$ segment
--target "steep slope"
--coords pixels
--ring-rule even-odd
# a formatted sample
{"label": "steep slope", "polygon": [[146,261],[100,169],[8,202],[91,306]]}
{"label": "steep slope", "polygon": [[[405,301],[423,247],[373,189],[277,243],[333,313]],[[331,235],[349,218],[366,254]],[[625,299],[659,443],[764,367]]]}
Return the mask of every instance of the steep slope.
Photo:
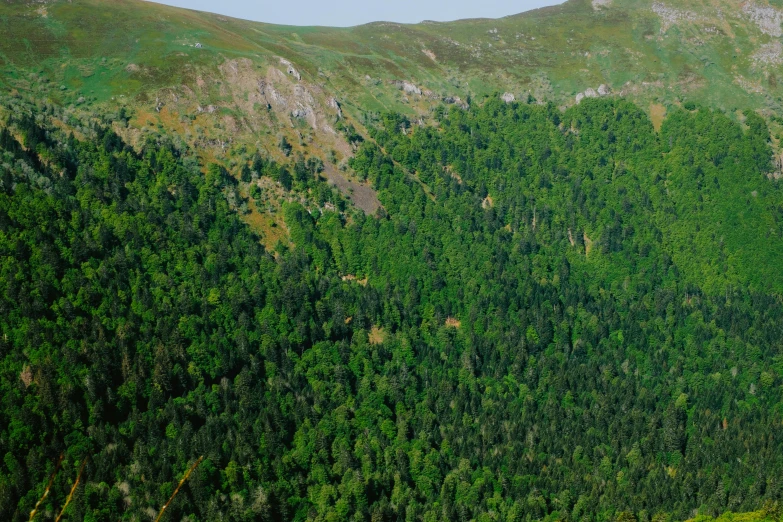
{"label": "steep slope", "polygon": [[[623,100],[587,100],[563,113],[553,106],[495,101],[438,114],[438,127],[415,128],[403,115],[385,114],[351,161],[377,191],[385,210],[374,217],[286,202],[282,208],[292,243],[269,252],[240,220],[238,181],[213,163],[202,175],[193,151],[150,139],[138,153],[106,128],[81,125],[82,141],[57,128],[63,117],[57,108],[16,114],[0,132],[0,373],[0,517],[23,521],[41,496],[61,454],[61,469],[42,505],[43,517],[58,514],[85,458],[84,480],[68,509],[74,520],[154,518],[182,475],[200,456],[204,459],[166,511],[168,517],[201,520],[520,520],[525,519],[656,520],[757,509],[783,495],[783,370],[780,277],[775,270],[782,246],[781,186],[763,174],[771,159],[763,120],[749,111],[744,125],[706,109],[671,113],[658,134],[642,110]],[[681,238],[677,230],[698,231],[713,199],[743,200],[748,182],[758,187],[758,203],[734,223],[744,234],[727,235],[716,261],[698,253],[712,231]],[[310,175],[292,185],[295,193],[319,192],[322,185]],[[708,185],[702,202],[690,202],[691,181]],[[752,267],[737,249],[755,247]],[[722,135],[704,141],[705,125]],[[759,236],[758,222],[773,228]]]}
{"label": "steep slope", "polygon": [[173,520],[527,520],[660,521],[762,510],[719,520],[780,520],[783,491],[783,272],[783,188],[777,151],[780,6],[722,0],[673,4],[640,0],[580,1],[505,19],[408,26],[382,23],[347,29],[274,27],[129,0],[0,3],[0,164],[0,519],[25,521],[38,504],[37,519],[154,520],[186,471],[199,463],[162,515]]}
{"label": "steep slope", "polygon": [[36,92],[68,107],[96,103],[110,107],[126,105],[138,110],[134,124],[159,123],[196,141],[199,126],[207,136],[201,146],[218,155],[228,141],[273,146],[280,131],[323,156],[342,142],[329,133],[340,106],[358,128],[364,113],[388,109],[426,117],[429,107],[444,100],[461,102],[497,92],[508,92],[524,100],[529,95],[561,105],[573,104],[578,94],[606,92],[627,96],[649,111],[659,113],[673,104],[692,100],[730,112],[736,109],[780,110],[781,91],[777,80],[783,59],[780,40],[783,9],[763,2],[701,1],[672,4],[648,0],[570,1],[563,5],[501,19],[407,25],[380,23],[346,29],[277,27],[130,0],[108,2],[96,0],[30,2],[17,0],[0,5],[2,34],[7,35],[0,43],[5,88]]}

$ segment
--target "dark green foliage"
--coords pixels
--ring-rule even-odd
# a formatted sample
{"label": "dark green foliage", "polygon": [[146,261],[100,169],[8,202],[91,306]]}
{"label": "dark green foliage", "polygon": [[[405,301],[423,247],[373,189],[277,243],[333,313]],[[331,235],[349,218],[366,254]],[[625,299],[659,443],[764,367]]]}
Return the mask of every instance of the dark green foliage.
{"label": "dark green foliage", "polygon": [[292,151],[292,147],[285,136],[281,136],[279,143],[279,147],[281,151],[286,155],[284,156],[288,156],[290,155]]}
{"label": "dark green foliage", "polygon": [[[225,193],[235,181],[215,164],[202,176],[190,159],[164,144],[150,144],[138,155],[100,128],[88,144],[62,137],[41,120],[19,121],[11,133],[0,131],[0,387],[0,519],[23,521],[40,495],[59,453],[67,455],[45,507],[53,513],[62,504],[82,458],[91,457],[69,513],[73,520],[141,520],[164,503],[191,462],[206,456],[168,510],[166,518],[198,520],[614,520],[648,522],[661,512],[684,520],[698,507],[706,514],[755,509],[783,495],[782,281],[774,260],[781,254],[781,189],[764,175],[770,159],[765,125],[750,112],[743,125],[710,111],[674,112],[658,136],[643,113],[627,102],[586,100],[563,114],[554,107],[489,101],[482,107],[444,112],[438,128],[415,127],[402,116],[388,115],[357,152],[352,167],[376,186],[386,211],[381,218],[309,212],[296,203],[283,208],[293,246],[268,254],[227,204]],[[293,172],[257,157],[251,169],[295,190],[320,171],[315,161],[295,159]],[[714,247],[709,242],[740,205],[748,206]],[[35,151],[19,146],[13,135],[36,142]]]}
{"label": "dark green foliage", "polygon": [[244,164],[241,169],[241,173],[240,178],[242,182],[249,183],[252,179],[252,172],[249,166],[245,164]]}

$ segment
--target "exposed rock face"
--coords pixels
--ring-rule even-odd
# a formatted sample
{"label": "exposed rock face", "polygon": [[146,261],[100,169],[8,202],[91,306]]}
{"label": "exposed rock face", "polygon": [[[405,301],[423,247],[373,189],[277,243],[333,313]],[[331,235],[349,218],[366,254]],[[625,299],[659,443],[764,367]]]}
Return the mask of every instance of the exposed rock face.
{"label": "exposed rock face", "polygon": [[676,25],[682,22],[696,22],[700,20],[700,16],[691,11],[682,10],[670,7],[660,2],[655,2],[652,6],[652,11],[656,13],[661,19],[661,33],[666,32],[671,26]]}
{"label": "exposed rock face", "polygon": [[398,80],[393,80],[391,83],[399,89],[403,90],[406,94],[413,95],[411,94],[421,95],[422,93],[421,89],[411,82]]}
{"label": "exposed rock face", "polygon": [[297,118],[306,119],[313,127],[315,124],[315,116],[311,107],[307,106],[301,106],[293,110],[291,114],[293,118]]}
{"label": "exposed rock face", "polygon": [[280,63],[286,66],[287,68],[287,73],[295,78],[296,78],[297,81],[301,80],[301,76],[299,72],[294,68],[291,62],[283,58],[280,58]]}
{"label": "exposed rock face", "polygon": [[296,98],[301,101],[309,105],[314,104],[314,99],[312,95],[306,88],[301,85],[296,85],[294,88],[294,93]]}
{"label": "exposed rock face", "polygon": [[293,118],[305,118],[310,112],[309,108],[298,108],[294,110],[293,110],[291,114]]}
{"label": "exposed rock face", "polygon": [[342,112],[341,107],[338,101],[334,97],[330,97],[327,101],[327,106],[335,110],[337,114],[338,118],[342,118]]}
{"label": "exposed rock face", "polygon": [[505,92],[505,93],[501,95],[501,99],[506,103],[510,103],[515,101],[515,97],[513,93],[507,92]]}
{"label": "exposed rock face", "polygon": [[421,91],[418,87],[411,83],[407,82],[403,82],[403,91],[407,94],[414,94],[421,95]]}
{"label": "exposed rock face", "polygon": [[767,43],[763,45],[752,55],[751,60],[755,66],[774,65],[779,65],[783,64],[783,44],[779,41],[772,41],[774,42]]}
{"label": "exposed rock face", "polygon": [[598,87],[597,91],[592,88],[588,88],[583,92],[578,93],[576,96],[576,103],[579,104],[583,99],[588,98],[596,98],[600,96],[606,96],[611,94],[611,90],[606,84],[602,84]]}
{"label": "exposed rock face", "polygon": [[593,9],[598,10],[602,8],[608,7],[612,4],[612,0],[592,0],[592,5]]}
{"label": "exposed rock face", "polygon": [[[207,139],[194,135],[187,135],[195,147],[219,147],[222,153],[239,132],[253,132],[278,126],[290,136],[307,134],[308,144],[312,143],[313,150],[327,151],[332,150],[339,152],[340,156],[347,157],[352,153],[351,145],[329,124],[342,116],[341,104],[319,85],[308,83],[306,75],[300,82],[293,74],[285,72],[288,66],[277,57],[271,64],[266,63],[262,69],[257,63],[246,58],[230,59],[217,66],[217,75],[207,79],[197,76],[193,85],[161,89],[150,102],[151,108],[162,111],[163,103],[176,105],[168,110],[191,114],[199,114],[205,117],[204,125],[220,124],[211,129],[211,138]],[[242,115],[236,119],[228,112]],[[303,129],[303,123],[310,127],[311,131]]]}
{"label": "exposed rock face", "polygon": [[461,100],[461,98],[456,96],[447,96],[443,98],[443,102],[449,104],[454,104],[464,109],[468,109],[469,105]]}
{"label": "exposed rock face", "polygon": [[264,80],[259,80],[259,91],[266,101],[268,107],[277,106],[275,107],[283,108],[287,107],[287,101],[285,97],[275,89],[271,83]]}
{"label": "exposed rock face", "polygon": [[771,36],[778,37],[783,36],[783,31],[780,24],[783,23],[783,12],[771,7],[758,5],[752,2],[743,3],[742,11],[759,27],[762,32]]}

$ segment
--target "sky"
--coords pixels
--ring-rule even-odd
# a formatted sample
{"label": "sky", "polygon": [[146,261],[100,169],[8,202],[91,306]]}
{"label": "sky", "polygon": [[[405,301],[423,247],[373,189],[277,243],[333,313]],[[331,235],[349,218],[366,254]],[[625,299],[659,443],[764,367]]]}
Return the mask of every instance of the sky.
{"label": "sky", "polygon": [[159,3],[216,13],[239,18],[277,24],[298,25],[352,26],[375,21],[387,21],[403,23],[416,23],[424,20],[447,21],[468,18],[497,18],[550,5],[560,4],[563,0],[153,0]]}

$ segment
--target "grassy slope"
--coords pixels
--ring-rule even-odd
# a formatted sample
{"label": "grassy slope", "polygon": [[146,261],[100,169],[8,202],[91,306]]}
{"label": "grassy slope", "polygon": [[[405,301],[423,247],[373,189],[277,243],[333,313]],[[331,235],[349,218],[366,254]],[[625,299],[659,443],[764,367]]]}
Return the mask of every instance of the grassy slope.
{"label": "grassy slope", "polygon": [[[772,78],[779,66],[753,67],[752,55],[762,46],[777,39],[762,32],[733,0],[679,2],[665,6],[671,12],[663,17],[653,11],[649,0],[616,0],[610,7],[595,9],[588,0],[572,0],[563,5],[496,20],[479,20],[411,25],[378,23],[346,29],[273,26],[131,0],[76,0],[72,3],[55,1],[42,8],[40,3],[14,2],[0,5],[0,26],[5,37],[0,43],[3,64],[28,69],[42,69],[74,91],[95,97],[97,101],[195,81],[195,71],[216,66],[231,57],[244,56],[261,63],[277,55],[290,59],[307,78],[317,80],[349,106],[361,111],[385,108],[412,110],[416,103],[406,103],[388,80],[407,79],[440,95],[481,95],[504,89],[520,95],[528,90],[561,103],[570,103],[576,93],[603,83],[639,101],[691,99],[729,110],[735,107],[777,108],[781,92]],[[144,67],[145,75],[132,74],[124,69],[131,63]],[[206,46],[200,50],[189,46],[198,41]]]}

